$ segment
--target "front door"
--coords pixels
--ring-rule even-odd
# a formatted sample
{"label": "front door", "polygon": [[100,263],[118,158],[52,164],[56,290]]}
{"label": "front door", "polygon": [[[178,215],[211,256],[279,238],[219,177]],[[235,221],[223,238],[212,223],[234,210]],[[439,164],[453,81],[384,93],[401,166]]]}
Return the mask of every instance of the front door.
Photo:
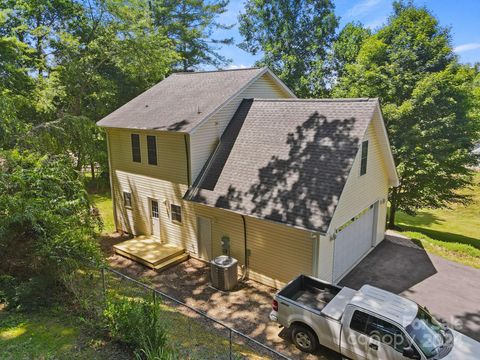
{"label": "front door", "polygon": [[151,227],[151,235],[157,238],[160,238],[160,230],[159,209],[159,205],[158,200],[154,199],[150,199]]}
{"label": "front door", "polygon": [[201,259],[209,261],[212,257],[211,253],[212,249],[211,248],[211,238],[212,232],[211,225],[211,221],[209,218],[198,216],[197,219],[197,224],[198,230],[197,238],[198,254]]}

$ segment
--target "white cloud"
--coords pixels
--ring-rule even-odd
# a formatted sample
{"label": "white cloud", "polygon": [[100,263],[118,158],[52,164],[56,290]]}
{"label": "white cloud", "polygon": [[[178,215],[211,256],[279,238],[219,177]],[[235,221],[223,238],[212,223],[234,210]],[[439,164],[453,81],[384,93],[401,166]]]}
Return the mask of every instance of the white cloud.
{"label": "white cloud", "polygon": [[374,30],[382,25],[387,21],[387,17],[381,17],[379,18],[378,18],[366,23],[365,26],[366,27],[372,29],[370,30]]}
{"label": "white cloud", "polygon": [[480,43],[466,43],[468,44],[463,44],[455,47],[454,50],[455,52],[459,53],[473,50],[480,49]]}
{"label": "white cloud", "polygon": [[243,69],[252,67],[251,65],[239,64],[231,64],[227,66],[226,69],[230,70],[237,69]]}
{"label": "white cloud", "polygon": [[358,3],[349,9],[346,14],[346,18],[351,18],[360,17],[370,12],[375,6],[379,4],[382,0],[363,0]]}

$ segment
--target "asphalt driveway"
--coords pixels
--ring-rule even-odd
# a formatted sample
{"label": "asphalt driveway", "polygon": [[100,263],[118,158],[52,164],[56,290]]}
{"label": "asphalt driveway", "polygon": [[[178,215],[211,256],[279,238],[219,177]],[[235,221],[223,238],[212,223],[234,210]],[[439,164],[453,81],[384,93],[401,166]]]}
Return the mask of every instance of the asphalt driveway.
{"label": "asphalt driveway", "polygon": [[431,254],[408,239],[397,236],[389,236],[363,260],[341,281],[340,285],[348,286],[357,289],[366,283],[407,297],[428,308],[430,312],[440,319],[449,323],[451,327],[475,339],[480,342],[480,270],[459,264]]}

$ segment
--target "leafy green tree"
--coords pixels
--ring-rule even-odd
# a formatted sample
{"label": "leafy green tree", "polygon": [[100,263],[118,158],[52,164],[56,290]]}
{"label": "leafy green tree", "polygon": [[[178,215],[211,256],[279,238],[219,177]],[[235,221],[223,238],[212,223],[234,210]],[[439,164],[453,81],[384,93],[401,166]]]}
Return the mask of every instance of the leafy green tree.
{"label": "leafy green tree", "polygon": [[7,10],[0,10],[0,149],[12,148],[16,143],[16,138],[27,130],[26,124],[20,121],[19,117],[24,109],[28,106],[29,98],[33,89],[34,83],[28,73],[29,69],[29,47],[13,36],[9,36],[3,33],[9,18]]}
{"label": "leafy green tree", "polygon": [[221,45],[229,45],[233,44],[233,37],[227,37],[218,39],[212,38],[214,31],[219,30],[224,30],[232,28],[233,24],[223,24],[218,21],[218,17],[227,11],[229,0],[150,0],[151,11],[155,26],[165,27],[169,38],[173,39],[176,45],[176,50],[180,56],[174,67],[185,71],[189,71],[197,69],[201,66],[207,65],[218,68],[228,64],[231,60],[221,55],[218,51]]}
{"label": "leafy green tree", "polygon": [[344,97],[378,97],[382,101],[385,122],[389,133],[401,185],[391,190],[389,226],[394,228],[397,209],[413,214],[421,207],[443,207],[452,202],[468,202],[467,198],[456,191],[470,184],[472,179],[472,171],[468,168],[475,163],[471,150],[478,133],[478,122],[471,119],[471,86],[474,74],[472,69],[458,65],[450,43],[450,35],[448,29],[442,27],[426,8],[415,7],[412,3],[394,2],[394,11],[386,26],[364,41],[354,63],[345,65],[345,71],[334,91],[334,95]]}
{"label": "leafy green tree", "polygon": [[[476,73],[475,77],[473,81],[471,101],[472,101],[471,111],[469,115],[470,118],[475,119],[479,122],[480,122],[480,64],[476,64],[474,68],[475,73]],[[478,141],[480,141],[480,133],[479,136]]]}
{"label": "leafy green tree", "polygon": [[335,37],[335,32],[338,25],[338,19],[334,13],[334,3],[329,0],[317,0],[295,1],[283,0],[279,1],[265,0],[248,0],[245,5],[245,12],[239,15],[240,33],[243,37],[243,41],[239,46],[243,49],[253,54],[262,54],[262,59],[257,62],[257,66],[267,66],[271,69],[300,97],[321,97],[328,93],[329,80],[328,73],[328,54]]}
{"label": "leafy green tree", "polygon": [[18,81],[9,80],[2,92],[23,94],[23,103],[14,98],[10,103],[10,108],[14,107],[17,121],[2,129],[6,133],[18,128],[12,125],[24,124],[24,133],[14,137],[7,146],[20,146],[33,149],[41,153],[58,154],[70,154],[78,170],[89,164],[93,172],[98,164],[103,170],[107,170],[106,147],[103,132],[95,126],[95,122],[166,76],[178,58],[173,41],[169,38],[165,28],[153,24],[148,4],[144,1],[91,0],[87,2],[76,2],[69,0],[58,0],[12,1],[1,1],[2,42],[11,45],[0,50],[1,61],[11,65],[5,69],[15,74]]}
{"label": "leafy green tree", "polygon": [[344,26],[335,40],[332,47],[332,55],[331,66],[335,77],[342,77],[344,73],[344,69],[346,65],[355,63],[358,54],[365,40],[371,36],[371,31],[368,29],[363,27],[361,23],[350,22]]}
{"label": "leafy green tree", "polygon": [[62,275],[77,268],[87,260],[95,261],[99,259],[99,249],[94,237],[101,224],[99,218],[95,216],[79,175],[73,169],[67,156],[41,156],[37,153],[11,150],[0,152],[0,251],[2,255],[2,261],[0,265],[0,275],[5,274],[13,276],[20,282],[35,276],[41,275],[58,281]]}
{"label": "leafy green tree", "polygon": [[81,9],[80,5],[74,1],[68,0],[1,0],[0,7],[7,16],[1,31],[3,35],[15,33],[19,40],[30,47],[32,50],[31,55],[35,60],[33,66],[39,75],[43,75],[43,71],[48,70],[49,56],[48,50],[54,45],[55,37],[66,31],[70,26],[74,24],[76,17]]}

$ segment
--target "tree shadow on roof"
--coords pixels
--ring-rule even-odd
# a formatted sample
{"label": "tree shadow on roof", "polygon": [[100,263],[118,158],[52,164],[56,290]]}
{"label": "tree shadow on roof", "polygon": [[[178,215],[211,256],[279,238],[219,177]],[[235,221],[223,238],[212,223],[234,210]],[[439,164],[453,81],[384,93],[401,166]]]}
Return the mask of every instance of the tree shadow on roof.
{"label": "tree shadow on roof", "polygon": [[156,130],[178,131],[180,131],[187,127],[190,123],[188,120],[182,120],[169,125],[170,126],[163,126],[153,128]]}
{"label": "tree shadow on roof", "polygon": [[313,230],[326,231],[344,186],[354,159],[358,149],[360,138],[354,131],[356,118],[327,120],[326,116],[314,112],[293,132],[288,134],[285,144],[288,148],[288,156],[273,155],[267,165],[259,168],[257,180],[253,182],[247,191],[239,191],[232,184],[227,192],[218,198],[215,205],[227,209],[241,211],[254,216]]}

